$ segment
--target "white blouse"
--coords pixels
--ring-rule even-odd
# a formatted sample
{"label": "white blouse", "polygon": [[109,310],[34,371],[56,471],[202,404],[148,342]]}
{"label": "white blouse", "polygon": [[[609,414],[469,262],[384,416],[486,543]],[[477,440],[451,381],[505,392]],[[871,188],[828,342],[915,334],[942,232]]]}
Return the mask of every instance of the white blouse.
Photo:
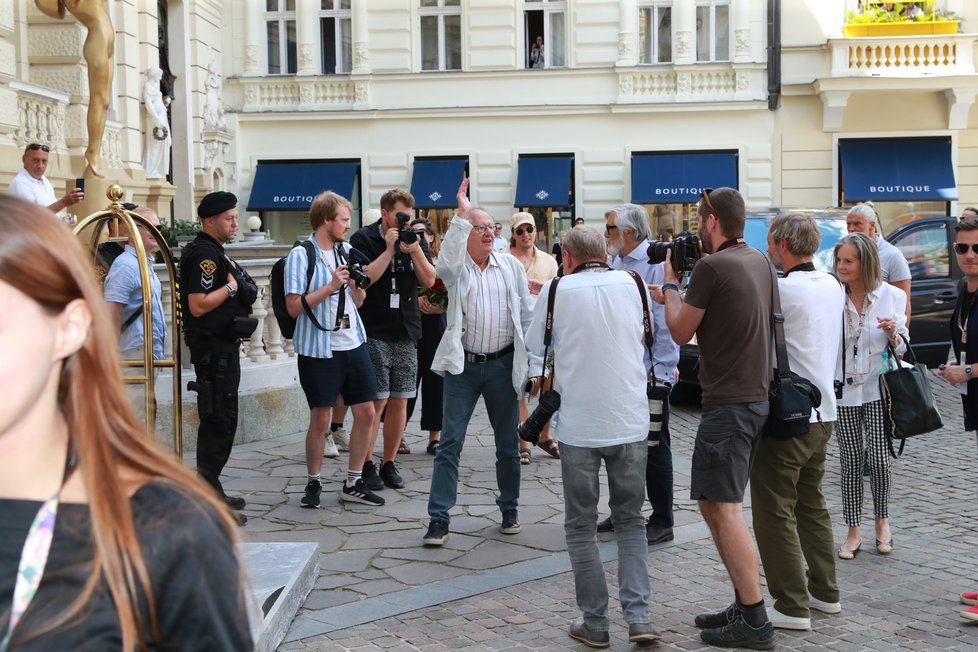
{"label": "white blouse", "polygon": [[[845,354],[844,385],[843,397],[837,404],[843,406],[858,406],[880,399],[879,382],[883,364],[882,353],[886,350],[889,338],[877,323],[877,318],[894,318],[897,326],[897,334],[909,338],[909,334],[906,324],[906,292],[885,282],[866,295],[862,317],[857,311],[852,301],[847,296],[843,320]],[[899,346],[895,347],[897,354],[905,353],[906,347],[901,338]]]}

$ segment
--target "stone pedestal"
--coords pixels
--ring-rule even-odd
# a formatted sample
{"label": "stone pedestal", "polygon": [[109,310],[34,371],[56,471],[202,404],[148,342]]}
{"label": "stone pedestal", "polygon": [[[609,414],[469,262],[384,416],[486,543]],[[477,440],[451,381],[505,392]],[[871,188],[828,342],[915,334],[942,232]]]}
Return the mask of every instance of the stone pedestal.
{"label": "stone pedestal", "polygon": [[[69,211],[76,215],[79,221],[95,212],[105,210],[113,203],[107,196],[107,191],[111,185],[119,183],[113,171],[109,171],[108,177],[103,178],[97,177],[88,172],[86,173],[84,190],[85,198],[80,202],[69,208]],[[75,180],[69,180],[66,184],[65,191],[75,187]]]}

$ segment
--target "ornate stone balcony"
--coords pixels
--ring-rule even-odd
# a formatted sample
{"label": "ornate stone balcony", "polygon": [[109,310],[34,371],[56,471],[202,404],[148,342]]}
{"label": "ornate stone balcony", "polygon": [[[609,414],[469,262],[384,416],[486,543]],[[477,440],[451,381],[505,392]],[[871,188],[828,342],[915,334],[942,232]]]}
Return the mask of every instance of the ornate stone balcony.
{"label": "ornate stone balcony", "polygon": [[890,77],[907,77],[967,75],[975,73],[974,55],[975,33],[933,36],[910,36],[869,38],[865,37],[830,39],[832,77],[859,77],[863,76]]}
{"label": "ornate stone balcony", "polygon": [[18,81],[10,82],[10,87],[16,91],[19,117],[13,136],[16,143],[20,148],[31,142],[46,143],[57,149],[65,148],[65,125],[69,96],[49,89]]}
{"label": "ornate stone balcony", "polygon": [[618,81],[618,104],[635,104],[714,101],[712,102],[764,100],[766,96],[766,82],[763,64],[696,64],[669,66],[647,66],[617,69]]}
{"label": "ornate stone balcony", "polygon": [[238,80],[243,88],[244,96],[243,112],[271,112],[336,110],[353,109],[356,101],[361,101],[366,92],[366,82],[356,82],[347,76],[309,77],[285,76],[266,76],[264,77],[245,77]]}

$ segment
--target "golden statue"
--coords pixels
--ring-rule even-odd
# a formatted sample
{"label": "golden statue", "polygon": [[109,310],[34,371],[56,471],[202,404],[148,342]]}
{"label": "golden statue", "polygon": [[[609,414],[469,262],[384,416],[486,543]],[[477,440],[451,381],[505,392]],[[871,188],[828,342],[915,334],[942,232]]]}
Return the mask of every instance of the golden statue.
{"label": "golden statue", "polygon": [[87,30],[88,34],[83,46],[83,56],[88,66],[89,100],[87,115],[88,143],[85,155],[87,166],[86,171],[98,177],[105,177],[100,168],[101,147],[111,96],[111,89],[114,71],[113,64],[115,36],[108,7],[108,0],[35,0],[38,9],[50,17],[63,18],[67,9]]}

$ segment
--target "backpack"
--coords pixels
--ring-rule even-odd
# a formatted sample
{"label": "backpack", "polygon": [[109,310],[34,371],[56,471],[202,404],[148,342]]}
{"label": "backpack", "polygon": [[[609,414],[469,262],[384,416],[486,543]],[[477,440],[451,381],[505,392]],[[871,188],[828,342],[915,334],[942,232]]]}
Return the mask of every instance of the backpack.
{"label": "backpack", "polygon": [[[296,328],[297,318],[290,315],[287,308],[285,286],[285,268],[288,255],[276,261],[273,265],[270,274],[270,285],[272,309],[283,338],[292,339]],[[315,248],[311,241],[297,242],[293,246],[301,246],[306,250],[308,263],[306,276],[307,280],[305,292],[307,294],[314,273],[316,257]]]}

